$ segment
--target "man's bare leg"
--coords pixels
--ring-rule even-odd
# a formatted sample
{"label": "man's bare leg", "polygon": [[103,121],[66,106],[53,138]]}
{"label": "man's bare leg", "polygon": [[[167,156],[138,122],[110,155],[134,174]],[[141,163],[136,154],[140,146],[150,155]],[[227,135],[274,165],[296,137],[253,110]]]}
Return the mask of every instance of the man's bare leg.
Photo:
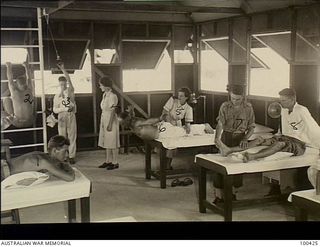
{"label": "man's bare leg", "polygon": [[[239,152],[245,150],[239,146],[233,147],[229,147],[224,144],[221,140],[217,140],[217,142],[216,144],[219,149],[222,156],[226,156],[234,152]],[[265,140],[261,137],[257,137],[259,138],[252,140],[254,141],[250,141],[248,145],[248,149],[254,147],[261,145],[264,141]]]}
{"label": "man's bare leg", "polygon": [[249,153],[247,152],[243,153],[243,162],[247,163],[248,162],[252,160],[256,160],[257,159],[266,157],[270,156],[275,153],[281,151],[285,145],[285,143],[283,142],[275,142],[275,143],[268,147],[259,151],[260,152],[254,153]]}

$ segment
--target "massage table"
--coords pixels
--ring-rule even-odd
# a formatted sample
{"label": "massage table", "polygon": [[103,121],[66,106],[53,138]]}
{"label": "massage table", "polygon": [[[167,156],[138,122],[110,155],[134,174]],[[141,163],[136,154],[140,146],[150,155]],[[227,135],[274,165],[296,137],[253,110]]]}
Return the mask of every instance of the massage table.
{"label": "massage table", "polygon": [[[282,195],[275,197],[267,197],[263,199],[250,199],[239,201],[232,201],[232,186],[233,176],[239,174],[256,173],[279,170],[291,169],[312,166],[319,158],[319,150],[310,148],[307,149],[303,156],[290,157],[287,155],[282,157],[276,154],[272,156],[259,160],[251,161],[247,163],[243,163],[241,160],[237,160],[230,157],[224,157],[219,154],[199,154],[195,156],[195,162],[199,169],[199,211],[202,213],[206,213],[207,208],[223,215],[225,221],[232,221],[232,210],[233,206],[241,206],[250,205],[254,203],[259,203],[277,200],[287,198]],[[209,202],[206,198],[207,175],[207,171],[212,171],[221,174],[224,180],[224,203],[216,205]],[[246,150],[249,152],[255,153],[265,147],[261,146]],[[278,153],[284,154],[282,151]]]}
{"label": "massage table", "polygon": [[58,178],[51,176],[47,181],[33,186],[21,188],[7,189],[3,189],[1,192],[1,212],[12,210],[14,213],[16,223],[19,224],[20,222],[18,210],[23,208],[47,204],[59,202],[68,201],[68,215],[69,223],[76,222],[76,199],[80,199],[81,211],[81,222],[90,222],[90,203],[91,181],[82,174],[77,168],[73,168],[75,172],[75,180],[71,182],[67,182]]}
{"label": "massage table", "polygon": [[[185,148],[193,148],[203,146],[210,146],[214,145],[214,134],[205,134],[203,135],[197,135],[189,136],[174,138],[168,138],[158,139],[150,141],[145,141],[145,175],[146,179],[151,179],[151,176],[155,177],[160,180],[160,188],[165,189],[166,187],[166,183],[167,175],[171,175],[182,174],[188,171],[185,169],[166,170],[167,156],[167,150],[175,150]],[[157,147],[159,150],[160,163],[160,167],[159,171],[153,171],[151,165],[151,153],[153,147]]]}
{"label": "massage table", "polygon": [[292,203],[295,209],[295,220],[298,221],[307,221],[308,219],[308,214],[309,212],[314,213],[320,216],[320,195],[316,195],[316,189],[312,189],[310,190],[297,191],[292,193],[291,193],[289,197],[288,196],[288,201]]}

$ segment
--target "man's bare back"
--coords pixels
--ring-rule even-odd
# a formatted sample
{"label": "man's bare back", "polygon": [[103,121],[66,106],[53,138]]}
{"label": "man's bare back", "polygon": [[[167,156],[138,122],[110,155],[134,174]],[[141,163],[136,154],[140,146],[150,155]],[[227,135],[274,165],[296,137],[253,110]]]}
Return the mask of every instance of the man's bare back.
{"label": "man's bare back", "polygon": [[68,164],[53,158],[48,154],[38,151],[28,153],[20,156],[16,158],[12,159],[10,166],[10,173],[11,175],[27,171],[35,171],[48,172],[55,176],[67,181],[72,181],[74,178],[74,172],[72,168]]}

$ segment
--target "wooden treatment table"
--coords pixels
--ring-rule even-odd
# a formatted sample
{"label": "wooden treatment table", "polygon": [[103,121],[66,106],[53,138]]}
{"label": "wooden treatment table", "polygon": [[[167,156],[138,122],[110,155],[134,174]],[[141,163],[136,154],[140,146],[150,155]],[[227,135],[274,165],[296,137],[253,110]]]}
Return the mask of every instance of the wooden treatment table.
{"label": "wooden treatment table", "polygon": [[[167,151],[170,150],[186,148],[193,148],[203,146],[201,147],[208,146],[214,146],[214,134],[206,134],[199,136],[193,136],[174,138],[168,138],[160,140],[145,141],[145,175],[146,179],[151,179],[151,176],[153,176],[160,180],[160,188],[165,189],[166,187],[166,180],[168,175],[173,175],[186,173],[189,171],[185,169],[180,169],[168,170],[166,169],[167,159],[168,161],[167,155]],[[160,167],[159,171],[152,170],[151,163],[151,153],[153,147],[157,147],[159,150],[160,163]]]}
{"label": "wooden treatment table", "polygon": [[[248,163],[243,163],[240,161],[236,161],[228,157],[223,157],[219,154],[202,154],[196,155],[195,160],[196,165],[199,167],[199,210],[201,213],[205,213],[207,208],[223,215],[225,221],[232,221],[232,212],[233,206],[241,206],[250,205],[254,203],[260,203],[282,199],[287,199],[287,194],[284,198],[284,195],[276,197],[269,197],[262,199],[254,199],[238,201],[232,201],[232,186],[233,176],[238,174],[255,173],[278,170],[291,169],[310,166],[315,163],[319,157],[319,151],[315,149],[307,149],[304,155],[295,157],[289,157],[276,160],[267,160],[251,161]],[[224,179],[224,201],[221,206],[210,203],[206,198],[207,175],[207,171],[212,171],[221,174]]]}
{"label": "wooden treatment table", "polygon": [[307,221],[308,219],[308,214],[310,213],[314,213],[320,215],[320,195],[316,195],[316,190],[314,189],[310,189],[312,190],[306,190],[294,192],[289,196],[288,201],[291,201],[295,209],[295,220],[298,221]]}
{"label": "wooden treatment table", "polygon": [[11,210],[15,211],[14,212],[16,223],[20,223],[18,210],[22,208],[66,201],[68,202],[68,213],[69,223],[76,222],[76,199],[80,199],[81,211],[81,222],[90,222],[90,203],[91,181],[87,178],[77,169],[73,168],[75,171],[75,180],[71,182],[67,182],[57,178],[53,177],[41,184],[24,188],[7,189],[1,190],[1,212]]}

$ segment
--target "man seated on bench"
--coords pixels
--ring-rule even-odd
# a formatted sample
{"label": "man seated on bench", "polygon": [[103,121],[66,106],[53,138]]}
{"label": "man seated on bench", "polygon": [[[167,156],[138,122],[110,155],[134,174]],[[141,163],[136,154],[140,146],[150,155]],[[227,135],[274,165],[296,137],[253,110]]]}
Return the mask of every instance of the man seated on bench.
{"label": "man seated on bench", "polygon": [[[259,137],[249,142],[248,148],[252,148],[258,146],[269,146],[256,153],[252,153],[244,152],[242,155],[242,160],[246,163],[253,160],[270,156],[278,152],[286,152],[293,153],[293,156],[298,156],[303,155],[306,149],[306,144],[303,142],[295,138],[283,135],[276,135],[266,139]],[[241,151],[246,150],[239,146],[233,147],[229,147],[225,145],[222,141],[218,140],[216,144],[219,149],[222,156],[227,156],[232,153]]]}
{"label": "man seated on bench", "polygon": [[188,135],[185,128],[181,126],[175,126],[168,122],[165,122],[166,115],[162,115],[162,117],[158,118],[151,118],[147,119],[136,117],[131,113],[126,111],[119,114],[119,118],[120,124],[131,129],[137,136],[144,140],[151,140],[165,138],[174,138],[186,136],[191,135],[202,135],[207,133],[212,134],[214,133],[214,129],[208,124],[195,124],[191,125],[191,131]]}
{"label": "man seated on bench", "polygon": [[1,168],[1,181],[7,177],[19,173],[31,171],[42,172],[48,172],[53,175],[63,180],[68,181],[72,181],[75,179],[75,175],[74,171],[70,165],[63,161],[68,157],[68,152],[69,140],[63,136],[57,135],[49,139],[48,145],[48,153],[38,151],[30,152],[15,158],[11,160],[11,164],[9,164],[9,172],[5,172],[2,165]]}

